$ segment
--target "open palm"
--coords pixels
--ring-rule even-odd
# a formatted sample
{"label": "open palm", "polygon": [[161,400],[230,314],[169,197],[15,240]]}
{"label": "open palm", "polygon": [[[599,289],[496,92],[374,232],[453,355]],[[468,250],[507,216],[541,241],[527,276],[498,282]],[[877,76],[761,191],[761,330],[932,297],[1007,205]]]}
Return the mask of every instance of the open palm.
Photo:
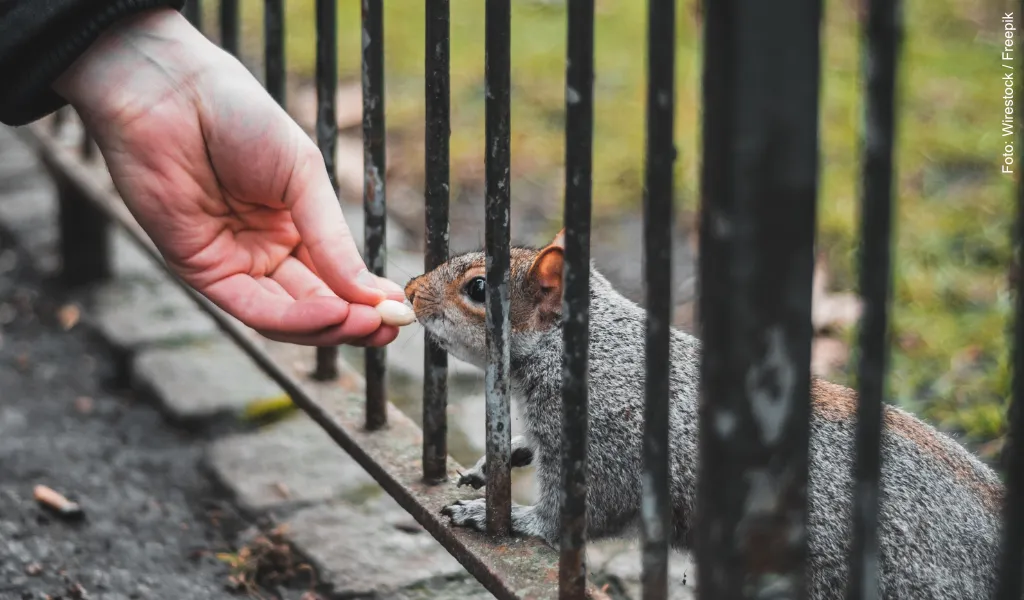
{"label": "open palm", "polygon": [[[238,61],[221,53],[206,59],[201,68],[178,72],[173,68],[145,69],[154,56],[143,53],[142,66],[130,60],[106,60],[93,75],[106,83],[101,102],[83,102],[79,109],[107,162],[114,182],[129,208],[163,254],[169,265],[186,281],[226,311],[270,338],[296,343],[323,345],[339,343],[378,345],[389,343],[397,336],[397,329],[383,325],[374,306],[386,297],[403,300],[401,287],[368,273],[344,221],[318,149]],[[128,37],[128,49],[138,52],[141,42]],[[125,39],[115,38],[100,43],[125,44]],[[69,76],[68,88],[81,83]]]}

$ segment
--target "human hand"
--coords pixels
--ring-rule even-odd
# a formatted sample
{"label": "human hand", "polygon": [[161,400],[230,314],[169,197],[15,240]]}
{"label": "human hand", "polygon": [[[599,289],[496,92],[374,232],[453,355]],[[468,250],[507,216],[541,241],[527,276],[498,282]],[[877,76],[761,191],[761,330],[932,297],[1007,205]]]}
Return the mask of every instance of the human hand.
{"label": "human hand", "polygon": [[230,314],[271,339],[304,345],[384,345],[396,339],[397,328],[383,325],[375,306],[385,298],[405,300],[401,286],[368,273],[345,222],[319,151],[298,125],[279,107],[241,63],[209,41],[174,10],[156,10],[124,21],[106,32],[53,86],[77,110],[106,160],[112,179],[130,211],[150,236],[171,268],[184,280]]}

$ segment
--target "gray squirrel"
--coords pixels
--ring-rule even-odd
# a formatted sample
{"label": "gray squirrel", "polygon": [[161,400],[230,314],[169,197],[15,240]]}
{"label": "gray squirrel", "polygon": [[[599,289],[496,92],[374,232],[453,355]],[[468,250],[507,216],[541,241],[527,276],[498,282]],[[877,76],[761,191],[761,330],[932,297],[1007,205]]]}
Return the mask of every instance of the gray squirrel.
{"label": "gray squirrel", "polygon": [[[886,405],[882,444],[881,507],[879,518],[881,597],[887,599],[980,599],[993,597],[1000,550],[1004,488],[997,474],[951,438],[904,411]],[[644,389],[645,311],[617,292],[598,271],[591,266],[588,481],[587,516],[589,540],[635,533],[641,504],[642,445]],[[561,329],[563,245],[561,233],[544,249],[512,247],[509,278],[511,388],[520,400],[525,435],[513,438],[512,466],[536,465],[537,504],[512,507],[512,528],[515,535],[539,537],[557,549],[559,537],[562,335]],[[808,527],[810,600],[843,599],[847,583],[852,520],[852,474],[856,411],[855,391],[816,378],[812,380]],[[418,320],[451,355],[485,368],[485,256],[481,251],[457,255],[433,270],[410,281],[404,289]],[[697,339],[674,328],[671,333],[670,484],[673,520],[672,546],[689,549],[696,502],[699,368],[701,345]],[[443,510],[454,525],[485,531],[485,500],[481,498],[452,504]],[[485,457],[457,482],[480,489],[485,483]]]}

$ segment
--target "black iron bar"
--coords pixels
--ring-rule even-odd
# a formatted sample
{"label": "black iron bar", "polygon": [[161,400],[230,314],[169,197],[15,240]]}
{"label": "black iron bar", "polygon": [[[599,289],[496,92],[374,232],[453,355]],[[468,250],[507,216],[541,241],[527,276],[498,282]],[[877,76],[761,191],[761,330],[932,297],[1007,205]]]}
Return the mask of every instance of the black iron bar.
{"label": "black iron bar", "polygon": [[[449,258],[450,139],[450,15],[449,0],[429,0],[425,6],[425,162],[425,216],[426,236],[425,271],[431,271]],[[426,481],[433,483],[446,481],[447,439],[447,421],[446,417],[448,362],[447,352],[436,343],[431,335],[425,332],[424,378],[423,389],[423,474]]]}
{"label": "black iron bar", "polygon": [[811,291],[816,216],[821,0],[719,0],[704,4],[704,22],[702,202],[699,262],[702,353],[698,489],[696,533],[699,597],[717,600],[806,597],[808,440],[810,407]]}
{"label": "black iron bar", "polygon": [[[1024,325],[1024,278],[1021,266],[1024,262],[1024,178],[1018,174],[1017,189],[1017,219],[1015,235],[1016,298],[1013,351],[1012,404],[1008,412],[1009,428],[1004,452],[1008,453],[1003,462],[1006,468],[1006,484],[1002,551],[995,600],[1019,600],[1024,592],[1024,582],[1021,577],[1024,572],[1024,403]],[[1018,147],[1024,147],[1024,117],[1021,110],[1016,110],[1016,122]],[[1024,53],[1016,49],[1018,72],[1024,68]],[[1018,4],[1019,14],[1024,14],[1024,0]],[[1024,86],[1016,85],[1016,90],[1018,97]]]}
{"label": "black iron bar", "polygon": [[[362,0],[362,34],[363,143],[364,153],[364,257],[370,271],[379,276],[386,276],[386,187],[384,84],[384,40],[382,0]],[[371,430],[382,427],[387,423],[386,376],[386,348],[368,348],[365,353],[366,399],[366,427]]]}
{"label": "black iron bar", "polygon": [[879,597],[878,514],[879,510],[883,405],[889,339],[888,312],[891,290],[891,225],[893,209],[893,152],[895,132],[895,102],[896,64],[900,32],[900,0],[870,0],[864,38],[863,65],[867,86],[863,147],[864,152],[861,228],[860,292],[865,304],[859,332],[858,410],[855,448],[853,530],[848,597],[852,600],[873,600]]}
{"label": "black iron bar", "polygon": [[202,29],[202,13],[201,0],[186,0],[183,10],[184,16],[190,21],[195,28],[201,31]]}
{"label": "black iron bar", "polygon": [[668,559],[671,506],[669,483],[669,415],[670,331],[672,315],[672,253],[674,137],[675,0],[648,0],[648,77],[646,126],[646,159],[643,201],[644,215],[644,285],[647,316],[644,433],[644,453],[643,496],[641,516],[643,599],[650,600],[668,598]]}
{"label": "black iron bar", "polygon": [[221,0],[220,9],[219,25],[220,29],[220,43],[223,49],[233,55],[238,57],[239,43],[239,19],[238,0]]}
{"label": "black iron bar", "polygon": [[62,177],[55,180],[58,194],[58,221],[61,264],[60,276],[62,283],[70,287],[86,286],[109,278],[112,272],[111,244],[109,223],[106,215],[93,204],[85,199],[77,188],[68,184]]}
{"label": "black iron bar", "polygon": [[590,287],[590,230],[592,207],[592,169],[594,42],[594,0],[579,0],[568,4],[568,19],[566,77],[565,180],[563,322],[564,348],[562,382],[562,473],[560,572],[560,597],[564,600],[584,599],[586,587],[586,517],[588,426],[589,301]]}
{"label": "black iron bar", "polygon": [[264,21],[264,50],[265,84],[268,91],[281,107],[286,107],[286,81],[284,37],[285,28],[283,0],[265,0]]}
{"label": "black iron bar", "polygon": [[[338,73],[337,58],[337,33],[336,0],[316,0],[316,67],[315,72],[317,99],[316,134],[318,146],[322,154],[330,181],[336,195],[339,189],[337,180],[335,163],[338,132],[335,103]],[[319,380],[330,380],[338,377],[338,348],[332,346],[316,348],[316,362],[313,377]]]}
{"label": "black iron bar", "polygon": [[492,535],[509,535],[511,522],[511,490],[510,461],[511,457],[509,368],[510,364],[509,343],[510,326],[509,315],[510,223],[510,36],[511,14],[510,0],[487,0],[485,16],[485,160],[486,198],[485,202],[486,292],[486,326],[487,364],[485,379],[487,480],[486,485],[486,511],[487,531]]}

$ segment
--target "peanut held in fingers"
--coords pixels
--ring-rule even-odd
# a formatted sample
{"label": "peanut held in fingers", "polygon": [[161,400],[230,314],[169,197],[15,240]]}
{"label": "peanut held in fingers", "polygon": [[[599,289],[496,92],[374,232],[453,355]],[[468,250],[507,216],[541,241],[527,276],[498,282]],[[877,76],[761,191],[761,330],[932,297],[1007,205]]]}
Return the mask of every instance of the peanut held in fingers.
{"label": "peanut held in fingers", "polygon": [[382,322],[386,325],[401,327],[415,322],[415,314],[412,309],[400,302],[393,300],[384,300],[375,307],[382,319]]}

